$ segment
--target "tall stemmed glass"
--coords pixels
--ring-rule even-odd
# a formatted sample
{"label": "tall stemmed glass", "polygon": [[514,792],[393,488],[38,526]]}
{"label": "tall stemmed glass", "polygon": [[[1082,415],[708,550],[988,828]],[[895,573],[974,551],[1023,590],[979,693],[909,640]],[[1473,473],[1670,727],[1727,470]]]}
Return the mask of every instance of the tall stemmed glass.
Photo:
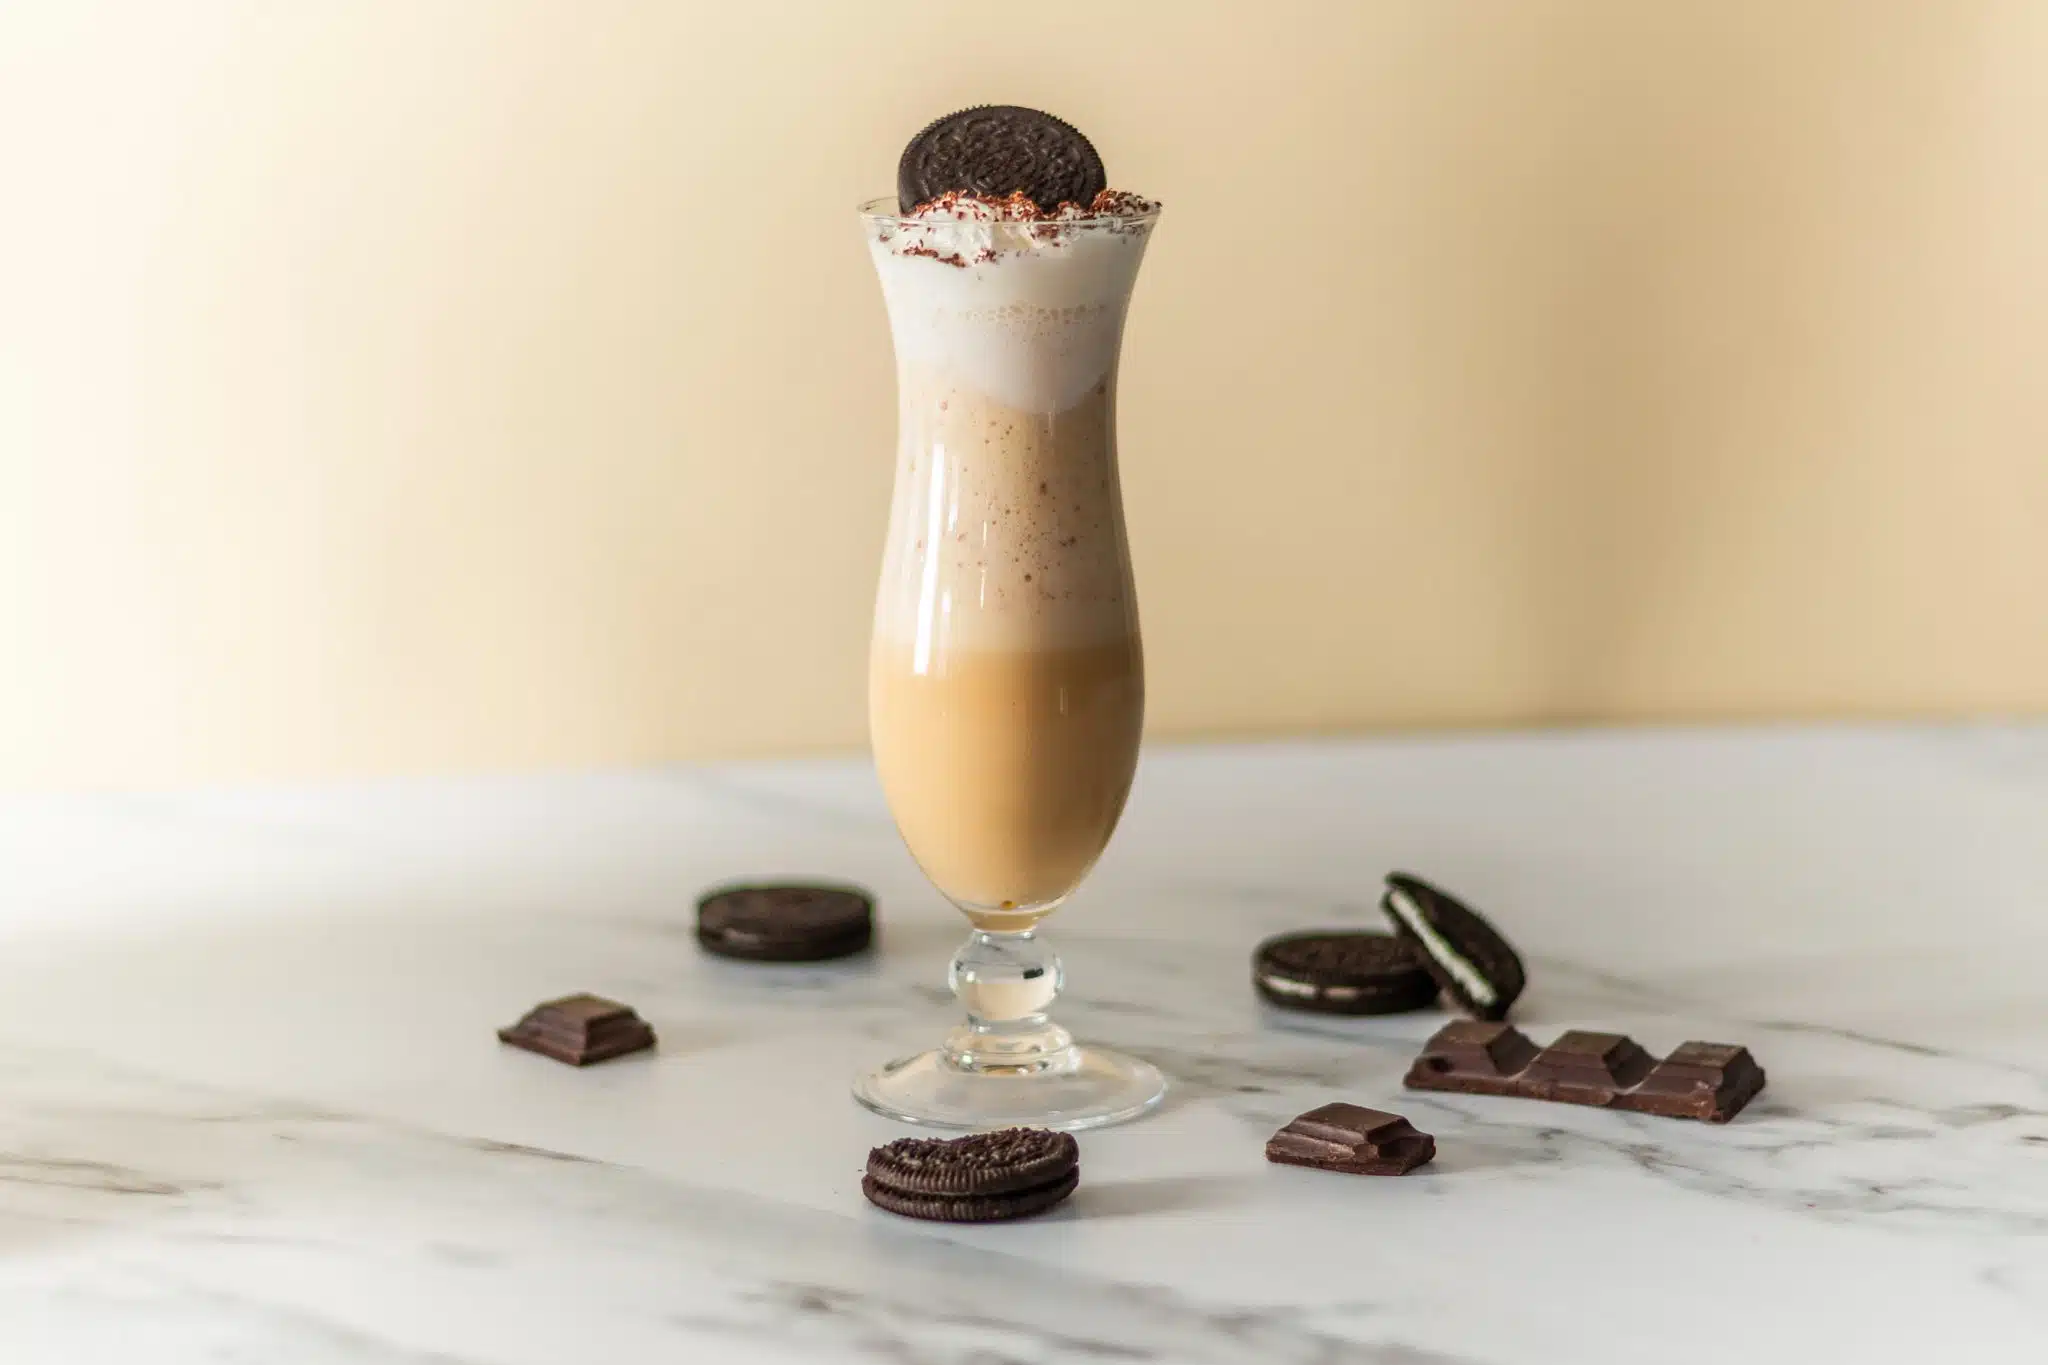
{"label": "tall stemmed glass", "polygon": [[894,494],[870,655],[870,730],[880,778],[900,832],[923,870],[973,926],[950,968],[950,984],[967,1015],[938,1048],[892,1062],[856,1081],[855,1096],[873,1110],[918,1124],[971,1129],[1020,1124],[1077,1130],[1143,1114],[1164,1096],[1165,1078],[1147,1062],[1078,1043],[1047,1014],[1062,985],[1061,965],[1039,936],[1039,924],[1069,896],[1101,855],[1121,814],[1136,765],[1143,714],[1142,651],[1117,470],[1116,371],[1128,301],[1158,209],[1050,222],[903,219],[893,199],[863,205],[862,218],[886,299],[897,361],[899,432]]}

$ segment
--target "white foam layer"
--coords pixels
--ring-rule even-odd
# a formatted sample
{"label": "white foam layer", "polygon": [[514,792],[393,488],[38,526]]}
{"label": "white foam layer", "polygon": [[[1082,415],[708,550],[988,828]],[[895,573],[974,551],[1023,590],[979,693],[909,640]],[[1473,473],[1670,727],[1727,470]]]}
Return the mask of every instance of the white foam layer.
{"label": "white foam layer", "polygon": [[887,302],[899,366],[946,376],[951,383],[1027,412],[1060,412],[1076,404],[1109,373],[1117,354],[1125,310],[1149,233],[1148,221],[1106,220],[1058,224],[945,220],[906,228],[893,220],[873,220],[884,225],[870,231],[871,250]]}

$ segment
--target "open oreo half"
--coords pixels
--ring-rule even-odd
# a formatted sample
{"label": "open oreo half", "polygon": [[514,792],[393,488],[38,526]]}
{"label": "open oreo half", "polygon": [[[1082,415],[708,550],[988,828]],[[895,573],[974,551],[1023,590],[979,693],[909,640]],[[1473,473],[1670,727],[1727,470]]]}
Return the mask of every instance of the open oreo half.
{"label": "open oreo half", "polygon": [[1253,978],[1256,989],[1267,1002],[1282,1008],[1350,1015],[1386,1014],[1421,1009],[1436,1000],[1438,984],[1405,942],[1390,934],[1366,930],[1329,930],[1291,933],[1267,939],[1254,951]]}
{"label": "open oreo half", "polygon": [[1485,918],[1445,891],[1402,871],[1388,874],[1381,905],[1399,934],[1437,983],[1469,1013],[1484,1020],[1502,1020],[1527,983],[1525,969],[1514,949]]}
{"label": "open oreo half", "polygon": [[879,1207],[900,1215],[923,1220],[970,1223],[1008,1220],[1043,1212],[1065,1199],[1079,1183],[1078,1145],[1070,1135],[1041,1129],[1013,1128],[952,1139],[903,1138],[871,1150],[862,1184],[864,1196]]}
{"label": "open oreo half", "polygon": [[975,106],[940,118],[919,132],[907,145],[897,167],[899,211],[907,214],[916,206],[952,190],[997,200],[1020,191],[1049,213],[1064,201],[1089,206],[1107,184],[1104,166],[1090,141],[1072,125],[1047,113],[1018,105]]}

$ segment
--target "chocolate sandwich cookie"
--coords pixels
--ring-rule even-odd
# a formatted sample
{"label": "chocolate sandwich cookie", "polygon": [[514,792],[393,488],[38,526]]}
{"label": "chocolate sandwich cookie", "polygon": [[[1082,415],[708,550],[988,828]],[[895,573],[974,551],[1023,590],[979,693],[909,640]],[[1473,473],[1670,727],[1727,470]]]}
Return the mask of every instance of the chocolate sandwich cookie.
{"label": "chocolate sandwich cookie", "polygon": [[654,1030],[629,1006],[591,994],[580,994],[543,1003],[527,1013],[518,1023],[497,1031],[500,1041],[579,1067],[655,1046]]}
{"label": "chocolate sandwich cookie", "polygon": [[867,892],[850,886],[784,884],[729,886],[706,893],[697,903],[697,937],[705,950],[728,958],[777,962],[813,962],[842,957],[868,948],[873,936],[873,901]]}
{"label": "chocolate sandwich cookie", "polygon": [[1078,1146],[1071,1135],[1040,1129],[1014,1128],[953,1139],[903,1138],[871,1150],[862,1184],[864,1196],[879,1207],[902,1216],[931,1221],[971,1223],[1008,1220],[1043,1212],[1065,1199],[1079,1183]]}
{"label": "chocolate sandwich cookie", "polygon": [[997,200],[1020,191],[1048,213],[1067,201],[1089,207],[1107,184],[1104,165],[1089,140],[1069,123],[1041,111],[1017,106],[997,105],[972,107],[937,119],[917,134],[904,149],[898,168],[898,208],[904,213],[951,190]]}
{"label": "chocolate sandwich cookie", "polygon": [[1513,948],[1486,919],[1446,892],[1405,872],[1388,873],[1382,907],[1403,939],[1436,982],[1468,1013],[1485,1020],[1501,1020],[1527,985],[1524,966]]}
{"label": "chocolate sandwich cookie", "polygon": [[1267,939],[1254,951],[1253,981],[1261,997],[1281,1008],[1351,1015],[1386,1014],[1426,1008],[1437,996],[1438,984],[1406,944],[1391,934],[1365,930],[1297,932]]}
{"label": "chocolate sandwich cookie", "polygon": [[1432,1136],[1416,1130],[1404,1117],[1340,1101],[1304,1113],[1275,1133],[1264,1148],[1268,1161],[1345,1173],[1393,1176],[1404,1175],[1434,1158],[1436,1145]]}

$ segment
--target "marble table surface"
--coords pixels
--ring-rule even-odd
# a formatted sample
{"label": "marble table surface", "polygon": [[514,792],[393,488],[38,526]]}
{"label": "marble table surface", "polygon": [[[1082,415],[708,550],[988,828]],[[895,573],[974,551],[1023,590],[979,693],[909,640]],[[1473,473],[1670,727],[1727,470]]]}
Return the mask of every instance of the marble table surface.
{"label": "marble table surface", "polygon": [[[855,1068],[932,1041],[951,1019],[940,971],[962,929],[901,851],[867,764],[847,761],[165,794],[0,797],[0,1362],[560,1365],[564,1362],[1385,1362],[1389,1365],[1586,1365],[2048,1359],[2048,727],[2008,726],[1569,734],[1151,749],[1114,848],[1054,930],[1070,971],[1065,1023],[1160,1062],[1176,1085],[1165,1108],[1137,1124],[1082,1136],[1084,1186],[1056,1213],[1024,1224],[960,1228],[899,1221],[864,1204],[857,1183],[866,1148],[903,1132],[847,1098]],[[1399,1076],[1441,1013],[1342,1021],[1270,1012],[1248,990],[1247,951],[1262,934],[1313,924],[1373,924],[1376,879],[1397,864],[1439,879],[1494,914],[1532,965],[1519,1022],[1540,1040],[1575,1025],[1629,1032],[1655,1050],[1692,1037],[1749,1043],[1771,1074],[1768,1091],[1726,1128],[1523,1101],[1404,1093]],[[759,967],[705,959],[689,934],[691,896],[704,883],[757,873],[850,876],[878,890],[886,928],[872,957],[823,967]],[[1337,1097],[1400,1110],[1439,1139],[1437,1162],[1402,1180],[1344,1177],[1265,1164],[1262,1140],[1293,1113]],[[658,1027],[660,1051],[581,1072],[497,1045],[492,1032],[538,999],[585,988],[634,1002]]]}

